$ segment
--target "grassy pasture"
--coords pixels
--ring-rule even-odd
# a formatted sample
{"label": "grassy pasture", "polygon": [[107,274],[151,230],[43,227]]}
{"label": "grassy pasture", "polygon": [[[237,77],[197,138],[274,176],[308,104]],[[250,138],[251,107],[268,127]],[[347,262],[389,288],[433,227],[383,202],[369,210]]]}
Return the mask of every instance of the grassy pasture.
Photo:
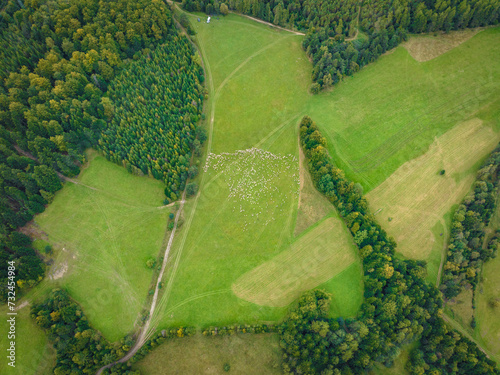
{"label": "grassy pasture", "polygon": [[324,283],[347,268],[357,260],[357,250],[347,229],[342,221],[338,216],[327,218],[295,241],[286,249],[270,260],[262,264],[241,276],[232,286],[232,290],[238,297],[257,304],[267,306],[287,306],[297,298],[305,291],[312,289]]}
{"label": "grassy pasture", "polygon": [[167,340],[144,359],[135,364],[133,368],[141,371],[143,375],[208,374],[225,374],[224,365],[229,364],[230,368],[229,373],[245,375],[249,374],[276,375],[281,374],[281,350],[279,346],[279,339],[277,334],[241,334],[227,337],[207,337],[200,335],[179,339]]}
{"label": "grassy pasture", "polygon": [[498,116],[490,116],[498,113],[498,98],[500,94],[500,65],[497,60],[500,53],[500,27],[482,31],[457,47],[429,61],[417,62],[402,45],[338,85],[331,91],[312,97],[306,105],[306,111],[317,123],[329,141],[328,147],[338,164],[345,170],[348,177],[361,183],[366,193],[381,184],[403,164],[424,154],[436,138],[462,122],[478,117],[498,130]]}
{"label": "grassy pasture", "polygon": [[[314,96],[308,94],[311,68],[300,47],[301,37],[272,29],[235,15],[213,19],[210,24],[196,22],[196,15],[189,15],[197,32],[196,36],[209,76],[211,113],[214,132],[209,144],[209,151],[218,158],[254,147],[267,151],[280,158],[299,157],[297,142],[297,124],[302,115],[309,114],[317,122],[328,137],[330,151],[351,178],[361,181],[366,191],[376,187],[407,161],[423,155],[434,141],[458,123],[483,121],[478,138],[488,148],[498,126],[492,112],[496,107],[489,107],[499,90],[496,78],[500,71],[494,63],[497,45],[488,50],[484,47],[498,40],[499,34],[495,28],[483,31],[454,49],[430,61],[421,63],[414,60],[404,48],[400,47],[327,93]],[[210,169],[200,178],[200,195],[186,204],[186,222],[175,240],[166,275],[166,286],[153,323],[160,325],[187,324],[200,325],[279,320],[286,307],[270,307],[243,300],[234,294],[232,286],[239,278],[266,263],[293,246],[295,237],[327,214],[319,197],[298,197],[296,193],[296,175],[276,173],[269,179],[277,195],[257,194],[258,182],[244,172],[249,167],[262,174],[258,164],[247,163],[245,167],[226,159],[224,167],[217,171]],[[334,293],[353,294],[351,306],[357,306],[363,294],[357,279],[337,276],[320,284]],[[445,179],[454,186],[461,184],[475,165],[463,160],[463,166],[449,166]],[[450,208],[442,207],[441,216],[429,223],[424,237],[431,246],[438,242],[434,237],[442,229],[436,224]],[[253,207],[241,197],[232,195],[230,187],[233,183],[248,186],[244,193],[253,198]],[[440,262],[441,244],[432,258],[434,279]],[[301,205],[306,199],[314,212],[310,217]],[[356,266],[351,266],[342,272],[356,275]],[[307,193],[314,196],[314,187],[308,186]],[[440,167],[443,159],[430,161]],[[357,308],[344,309],[354,315]],[[475,154],[473,149],[467,156],[482,157]],[[277,280],[262,280],[263,285]],[[329,234],[333,238],[341,238],[339,234]],[[476,79],[469,78],[473,71]]]}
{"label": "grassy pasture", "polygon": [[[310,66],[300,46],[302,37],[285,32],[277,31],[235,15],[215,19],[209,24],[196,22],[195,16],[190,15],[197,32],[196,38],[203,54],[206,69],[212,73],[212,82],[208,79],[209,87],[213,86],[211,101],[214,119],[214,133],[210,146],[209,167],[200,180],[200,192],[197,198],[186,203],[186,220],[175,240],[166,275],[167,284],[152,324],[166,325],[177,324],[200,325],[279,320],[285,314],[286,306],[274,307],[259,305],[237,297],[232,290],[232,284],[243,275],[288,249],[294,241],[300,189],[300,179],[297,125],[303,113],[303,104],[311,97],[307,91],[310,81]],[[359,283],[347,279],[343,290],[359,293]],[[332,208],[319,208],[320,213],[309,222],[308,226],[330,212]],[[236,152],[254,147],[262,151]],[[313,195],[314,188],[308,185],[306,194]],[[304,198],[315,207],[322,205]],[[341,232],[332,238],[339,238],[346,232]],[[346,252],[352,252],[352,247],[346,247]]]}
{"label": "grassy pasture", "polygon": [[498,271],[500,266],[500,256],[491,260],[484,265],[482,275],[483,281],[478,288],[481,291],[477,293],[477,305],[476,314],[477,326],[475,330],[475,336],[484,346],[487,350],[493,354],[496,361],[500,361],[500,321],[499,317],[500,311],[499,307],[494,308],[490,305],[490,301],[494,299],[500,299],[500,272]]}
{"label": "grassy pasture", "polygon": [[[376,212],[381,224],[398,242],[398,251],[410,259],[429,259],[435,242],[442,243],[440,237],[447,237],[447,226],[443,217],[467,192],[475,178],[478,163],[494,149],[500,137],[492,128],[485,126],[481,120],[476,118],[460,124],[436,139],[425,154],[404,164],[381,184],[371,191],[367,196],[372,212]],[[438,173],[444,169],[444,176]],[[441,254],[442,248],[437,251]]]}
{"label": "grassy pasture", "polygon": [[33,375],[45,375],[50,373],[55,363],[55,352],[50,344],[46,335],[34,322],[30,316],[30,307],[26,306],[21,309],[17,310],[16,323],[16,336],[14,341],[16,342],[16,358],[15,367],[8,366],[7,354],[10,347],[10,341],[7,336],[9,326],[7,322],[7,306],[0,306],[0,313],[1,318],[0,323],[0,330],[2,333],[0,337],[0,348],[2,351],[2,359],[0,362],[0,374],[24,375],[28,374]]}
{"label": "grassy pasture", "polygon": [[309,173],[305,164],[305,157],[300,149],[299,157],[300,192],[298,206],[297,217],[295,226],[294,235],[296,236],[328,214],[335,210],[333,206],[322,194],[318,192],[314,186]]}
{"label": "grassy pasture", "polygon": [[67,288],[73,298],[81,304],[92,325],[112,341],[120,339],[123,335],[132,330],[144,303],[153,272],[145,266],[150,257],[156,258],[162,246],[169,212],[167,208],[161,208],[163,197],[163,184],[155,180],[131,175],[123,168],[93,154],[89,166],[78,176],[78,184],[67,183],[44,212],[35,218],[36,225],[47,235],[48,241],[57,247],[56,261],[48,273],[44,289],[60,286]]}
{"label": "grassy pasture", "polygon": [[474,29],[468,29],[460,30],[449,33],[440,33],[436,35],[427,34],[419,35],[414,35],[407,41],[402,44],[403,47],[407,49],[411,56],[417,61],[422,62],[431,60],[447,52],[465,42],[482,30],[482,28],[476,28]]}

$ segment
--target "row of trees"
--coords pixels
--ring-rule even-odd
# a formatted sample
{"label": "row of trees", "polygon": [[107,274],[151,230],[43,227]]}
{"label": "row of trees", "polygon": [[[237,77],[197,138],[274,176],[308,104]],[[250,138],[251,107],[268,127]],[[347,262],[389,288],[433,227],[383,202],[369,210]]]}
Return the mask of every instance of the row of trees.
{"label": "row of trees", "polygon": [[199,143],[204,140],[203,133],[198,132],[198,140],[196,131],[203,107],[204,89],[202,85],[204,78],[200,58],[190,41],[185,36],[176,36],[130,65],[118,75],[109,86],[107,104],[114,113],[108,127],[103,131],[98,145],[109,160],[122,164],[131,172],[148,175],[166,182],[165,195],[172,200],[176,200],[184,189],[188,176],[191,154],[191,150],[195,148],[195,139]]}
{"label": "row of trees", "polygon": [[[284,373],[325,374],[348,374],[361,373],[372,367],[375,360],[389,366],[400,353],[400,347],[419,338],[422,334],[434,343],[446,340],[446,332],[439,329],[445,325],[440,317],[442,302],[439,290],[424,280],[426,272],[425,263],[411,260],[401,260],[395,257],[396,244],[378,224],[368,210],[366,201],[360,190],[353,182],[346,179],[343,172],[334,165],[325,147],[326,141],[310,118],[304,116],[300,128],[301,144],[308,160],[309,171],[316,186],[337,208],[351,232],[360,252],[364,271],[365,297],[358,319],[332,320],[327,317],[329,298],[323,291],[311,291],[301,298],[297,308],[291,312],[281,328],[281,345],[285,352],[284,359]],[[448,352],[443,353],[434,351],[441,361],[433,361],[428,355],[421,356],[425,364],[410,362],[407,369],[413,374],[421,374],[422,365],[426,372],[433,366],[441,371],[435,373],[500,374],[493,362],[488,360],[474,345],[459,348],[465,351],[465,355],[455,357],[449,361]],[[433,336],[425,336],[431,331]],[[423,345],[420,350],[427,350]],[[450,372],[444,370],[452,367]]]}
{"label": "row of trees", "polygon": [[447,255],[447,260],[443,268],[443,273],[441,289],[447,298],[452,298],[458,295],[465,285],[470,285],[475,289],[479,281],[482,263],[496,256],[498,242],[495,237],[489,242],[487,246],[483,246],[486,235],[485,231],[496,208],[500,167],[500,144],[484,163],[478,172],[476,180],[471,191],[465,198],[454,214],[451,226],[451,232]]}
{"label": "row of trees", "polygon": [[[500,0],[465,0],[437,1],[379,0],[361,3],[354,0],[343,1],[307,0],[230,0],[225,3],[214,0],[183,0],[183,8],[189,11],[203,11],[209,14],[218,13],[228,8],[278,25],[307,32],[307,36],[303,43],[303,47],[314,64],[312,93],[316,93],[335,84],[346,76],[350,76],[365,65],[376,60],[380,55],[396,46],[407,37],[408,33],[443,31],[496,24],[500,21]],[[357,36],[357,30],[364,32],[356,40],[350,41],[345,38]]]}

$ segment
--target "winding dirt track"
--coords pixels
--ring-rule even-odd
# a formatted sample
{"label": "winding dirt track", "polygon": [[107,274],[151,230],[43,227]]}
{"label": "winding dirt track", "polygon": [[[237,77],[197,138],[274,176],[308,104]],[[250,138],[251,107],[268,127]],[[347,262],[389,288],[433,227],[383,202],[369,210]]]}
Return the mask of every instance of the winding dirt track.
{"label": "winding dirt track", "polygon": [[186,192],[184,191],[182,198],[180,201],[180,206],[177,212],[174,223],[174,227],[172,230],[163,258],[162,267],[157,279],[155,290],[148,317],[140,332],[135,344],[127,354],[116,362],[107,365],[99,369],[96,375],[100,375],[104,370],[113,366],[117,363],[124,363],[131,359],[135,354],[143,345],[147,339],[150,329],[151,318],[156,307],[159,291],[158,285],[160,284],[167,264],[168,258],[177,227],[178,221],[181,216],[181,214],[185,201]]}

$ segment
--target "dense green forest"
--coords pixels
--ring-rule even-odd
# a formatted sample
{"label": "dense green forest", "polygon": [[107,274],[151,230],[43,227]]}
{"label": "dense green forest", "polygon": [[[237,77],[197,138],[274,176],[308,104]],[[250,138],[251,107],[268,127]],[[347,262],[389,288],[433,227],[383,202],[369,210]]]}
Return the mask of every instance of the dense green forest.
{"label": "dense green forest", "polygon": [[449,331],[440,316],[443,303],[438,289],[425,281],[425,263],[411,260],[401,260],[395,257],[396,244],[378,224],[368,210],[366,201],[357,185],[345,178],[343,171],[335,167],[325,147],[326,141],[310,118],[304,116],[300,128],[301,144],[307,158],[309,170],[316,187],[335,205],[352,234],[363,262],[365,292],[360,314],[357,319],[328,319],[329,296],[320,291],[307,292],[299,301],[298,307],[291,312],[281,328],[281,347],[285,350],[284,363],[284,373],[353,374],[362,373],[373,366],[375,361],[390,366],[399,353],[402,346],[421,338],[420,346],[412,353],[412,360],[406,365],[411,374],[500,374],[495,365],[476,346],[458,333]]}
{"label": "dense green forest", "polygon": [[192,44],[185,36],[174,38],[129,66],[119,74],[109,87],[108,94],[114,108],[114,114],[111,123],[103,133],[98,144],[108,159],[124,165],[130,172],[149,175],[164,181],[167,185],[165,192],[168,198],[175,201],[184,189],[188,175],[191,149],[199,150],[200,144],[204,139],[204,133],[198,131],[198,140],[195,139],[197,132],[196,124],[199,120],[203,106],[203,72],[200,58]]}
{"label": "dense green forest", "polygon": [[346,76],[350,76],[364,66],[376,60],[381,54],[394,47],[407,38],[408,33],[444,31],[498,24],[500,20],[500,0],[456,0],[446,1],[438,0],[416,1],[394,0],[359,1],[319,0],[292,1],[274,0],[230,0],[225,3],[214,0],[183,0],[182,6],[189,11],[203,11],[207,13],[219,13],[228,8],[278,25],[307,32],[302,46],[313,63],[311,92],[316,93],[337,83]]}
{"label": "dense green forest", "polygon": [[[161,51],[172,63],[174,54],[179,54],[178,65],[163,65],[164,73],[176,77],[174,86],[164,87],[159,83],[151,95],[159,95],[159,90],[168,92],[160,98],[168,101],[168,106],[155,99],[156,111],[148,104],[149,117],[133,120],[138,128],[162,122],[162,126],[135,139],[144,138],[141,146],[157,144],[164,130],[170,142],[161,145],[169,150],[152,154],[153,158],[164,157],[166,162],[160,164],[161,174],[157,175],[155,162],[140,150],[132,151],[132,145],[124,155],[118,151],[113,160],[130,158],[130,164],[139,167],[151,164],[152,175],[167,181],[169,198],[173,186],[176,192],[183,187],[190,149],[200,141],[193,141],[194,125],[201,109],[201,87],[193,82],[203,82],[202,71],[198,63],[193,62],[193,49],[184,38],[179,38],[168,6],[163,1],[149,0],[104,2],[96,0],[76,0],[20,1],[11,0],[2,3],[0,14],[1,71],[0,80],[0,259],[16,261],[18,269],[17,285],[22,288],[34,285],[43,275],[43,265],[27,242],[10,233],[25,225],[51,201],[55,192],[62,187],[61,179],[77,175],[84,160],[83,151],[90,146],[98,147],[98,140],[110,121],[112,130],[122,121],[133,121],[129,112],[124,119],[115,118],[114,108],[119,116],[134,108],[126,108],[127,100],[137,92],[128,92],[114,80],[116,75],[121,80],[130,66],[135,73],[140,73],[132,61],[149,58],[158,44],[169,42]],[[8,270],[2,267],[0,271],[1,297],[5,301]],[[186,126],[182,137],[172,139],[168,132],[178,130],[182,123]],[[108,94],[108,86],[113,88],[111,97],[121,96],[115,105]],[[145,100],[143,95],[142,102],[132,99],[132,106],[140,104]],[[165,77],[150,77],[146,79],[162,79]],[[115,146],[120,148],[122,144],[118,141]]]}

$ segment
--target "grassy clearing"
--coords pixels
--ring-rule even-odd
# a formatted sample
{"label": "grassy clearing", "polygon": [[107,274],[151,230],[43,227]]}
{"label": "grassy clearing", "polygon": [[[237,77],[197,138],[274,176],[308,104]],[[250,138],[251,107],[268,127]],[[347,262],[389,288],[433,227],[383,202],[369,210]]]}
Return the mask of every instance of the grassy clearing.
{"label": "grassy clearing", "polygon": [[[500,91],[496,78],[500,72],[500,68],[494,64],[499,47],[483,48],[498,40],[499,32],[495,28],[482,32],[453,50],[427,63],[417,63],[402,46],[327,93],[312,97],[307,91],[310,81],[310,66],[300,47],[302,37],[271,29],[235,15],[213,19],[210,24],[196,22],[196,15],[190,15],[197,32],[196,38],[203,55],[206,68],[212,75],[210,101],[215,128],[208,149],[215,155],[230,154],[253,147],[265,150],[280,158],[299,157],[297,142],[297,123],[303,114],[310,114],[328,135],[330,151],[343,150],[337,159],[350,177],[362,181],[366,191],[373,189],[404,163],[423,154],[437,137],[470,117],[472,113],[487,125],[497,126],[487,106]],[[174,244],[166,275],[167,284],[152,325],[190,324],[194,325],[225,324],[236,322],[275,321],[281,318],[286,308],[263,306],[240,299],[232,291],[232,284],[244,274],[268,262],[294,243],[295,226],[299,225],[299,231],[316,221],[317,217],[304,219],[305,211],[298,208],[300,200],[295,193],[295,176],[286,173],[277,175],[275,166],[270,169],[269,185],[277,189],[271,195],[257,193],[258,182],[244,168],[261,168],[256,164],[247,163],[245,167],[226,159],[225,166],[217,171],[209,169],[201,178],[199,196],[186,204],[186,221]],[[334,292],[357,295],[351,301],[363,298],[358,276],[352,280],[345,278],[327,281],[322,285],[335,286]],[[448,208],[426,228],[431,245],[436,222],[447,212]],[[230,186],[235,183],[245,185],[244,195],[232,195]],[[465,177],[457,173],[449,179],[457,184]],[[438,261],[436,257],[433,277],[437,277]],[[371,99],[360,101],[360,94]],[[324,216],[322,212],[314,212],[318,216]]]}
{"label": "grassy clearing", "polygon": [[360,262],[355,262],[325,283],[316,288],[328,291],[332,296],[330,307],[330,315],[334,317],[355,317],[359,311],[360,308],[363,301],[363,294],[364,290],[363,283],[363,270]]}
{"label": "grassy clearing", "polygon": [[[276,31],[233,14],[219,20],[215,19],[209,24],[192,22],[198,33],[196,37],[204,56],[206,68],[213,72],[214,130],[208,167],[200,182],[200,195],[186,204],[186,221],[175,241],[166,274],[168,281],[158,308],[158,316],[153,319],[153,325],[189,324],[194,325],[225,324],[237,322],[278,321],[284,314],[287,308],[263,306],[238,298],[232,291],[232,284],[246,273],[275,257],[293,243],[299,198],[298,123],[302,115],[303,103],[311,97],[308,93],[310,66],[300,47],[301,37],[289,33]],[[229,37],[230,48],[223,42]],[[253,151],[239,152],[254,147]]]}
{"label": "grassy clearing", "polygon": [[264,306],[286,306],[292,302],[304,292],[324,283],[347,268],[357,260],[357,250],[347,229],[342,221],[337,215],[326,219],[298,239],[288,248],[270,260],[262,264],[241,276],[232,286],[233,292],[242,299]]}
{"label": "grassy clearing", "polygon": [[472,307],[472,289],[467,289],[469,290],[464,290],[455,298],[447,303],[446,306],[447,314],[458,323],[466,329],[472,333],[472,329],[470,325],[474,311]]}
{"label": "grassy clearing", "polygon": [[298,206],[297,218],[295,226],[294,235],[296,236],[328,214],[334,211],[334,207],[322,194],[318,192],[314,186],[309,173],[305,164],[305,157],[300,149],[299,157],[300,192]]}
{"label": "grassy clearing", "polygon": [[382,183],[403,164],[424,154],[436,138],[458,124],[477,117],[498,130],[498,98],[500,94],[500,66],[497,62],[500,51],[500,28],[486,29],[448,52],[430,61],[420,62],[414,60],[404,47],[397,47],[393,53],[383,56],[375,63],[364,68],[358,73],[337,86],[330,92],[313,97],[306,105],[306,112],[314,119],[329,141],[329,149],[337,162],[345,170],[348,177],[361,183],[367,192]]}
{"label": "grassy clearing", "polygon": [[168,218],[169,209],[161,209],[163,197],[163,184],[155,180],[131,175],[125,169],[107,161],[103,157],[93,155],[88,167],[78,177],[79,184],[67,183],[44,213],[37,216],[35,222],[47,236],[48,241],[57,247],[56,261],[50,270],[44,288],[48,289],[59,285],[65,287],[82,306],[92,325],[112,341],[117,340],[132,329],[143,305],[152,276],[152,271],[146,267],[147,259],[156,257],[161,248]]}
{"label": "grassy clearing", "polygon": [[482,28],[477,28],[471,29],[460,30],[449,33],[437,33],[434,35],[429,34],[421,35],[414,35],[406,42],[402,44],[416,61],[422,62],[431,60],[447,52],[465,42],[471,38],[479,32],[483,30]]}
{"label": "grassy clearing", "polygon": [[[443,216],[466,194],[475,178],[478,163],[492,151],[500,138],[490,127],[484,126],[481,120],[474,119],[458,125],[443,135],[436,139],[425,154],[404,164],[386,180],[369,193],[367,197],[373,212],[377,212],[382,226],[395,238],[398,244],[398,251],[407,257],[414,259],[429,259],[435,242],[440,242],[439,237],[445,237],[447,232]],[[445,170],[445,175],[440,175],[440,170]]]}
{"label": "grassy clearing", "polygon": [[0,374],[24,375],[28,374],[37,375],[42,375],[49,374],[55,364],[55,353],[50,344],[46,335],[34,322],[30,317],[30,307],[27,306],[17,311],[16,322],[16,336],[14,341],[16,342],[16,359],[15,368],[8,366],[7,354],[10,347],[10,341],[7,336],[9,326],[7,322],[7,307],[3,305],[0,309],[0,314],[2,317],[0,324],[0,330],[2,334],[0,337],[0,348],[2,351],[3,357],[0,363]]}
{"label": "grassy clearing", "polygon": [[206,337],[201,335],[185,338],[166,341],[144,359],[133,366],[133,369],[139,369],[143,375],[177,374],[181,375],[188,374],[225,374],[224,365],[229,364],[230,368],[229,373],[245,375],[250,374],[276,375],[281,374],[281,352],[277,334],[248,334],[223,337]]}

